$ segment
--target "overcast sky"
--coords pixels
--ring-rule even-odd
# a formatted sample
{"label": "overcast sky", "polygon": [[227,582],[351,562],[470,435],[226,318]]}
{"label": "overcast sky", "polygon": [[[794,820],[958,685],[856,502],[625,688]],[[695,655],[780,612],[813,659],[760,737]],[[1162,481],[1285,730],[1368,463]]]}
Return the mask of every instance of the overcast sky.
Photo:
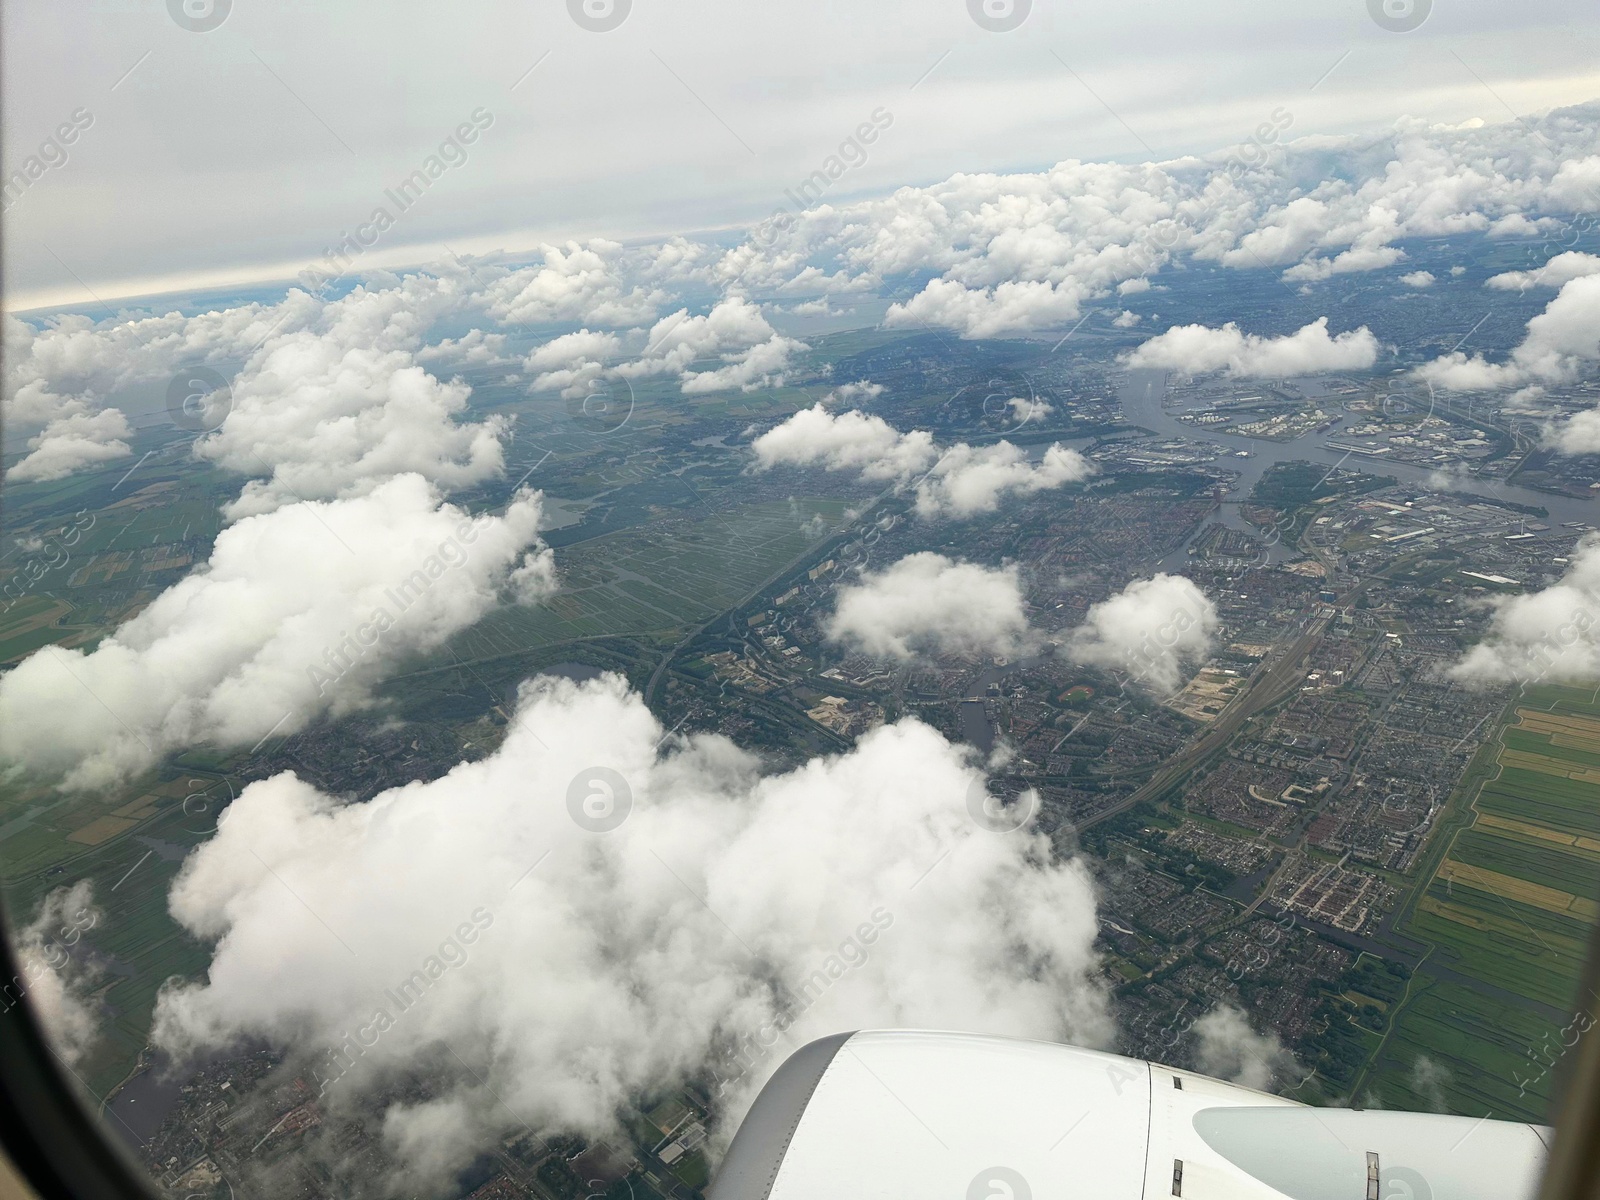
{"label": "overcast sky", "polygon": [[[293,276],[360,221],[476,108],[493,115],[493,125],[362,263],[403,265],[454,252],[528,249],[550,239],[701,230],[761,217],[878,108],[894,117],[863,163],[833,188],[830,199],[940,179],[958,171],[1040,167],[1064,159],[1162,159],[1239,142],[1280,105],[1293,115],[1293,135],[1384,128],[1400,116],[1497,121],[1600,96],[1600,23],[1591,0],[1513,6],[1491,0],[1439,0],[1415,30],[1384,29],[1361,0],[1074,3],[1038,0],[1016,30],[986,31],[958,0],[635,0],[619,26],[600,33],[583,28],[561,0],[462,0],[458,4],[235,0],[219,26],[200,33],[182,27],[164,0],[15,0],[4,7],[4,131],[7,174],[79,108],[93,116],[62,164],[44,173],[6,211],[5,303],[12,310]],[[170,0],[176,9],[204,10],[207,0]]]}

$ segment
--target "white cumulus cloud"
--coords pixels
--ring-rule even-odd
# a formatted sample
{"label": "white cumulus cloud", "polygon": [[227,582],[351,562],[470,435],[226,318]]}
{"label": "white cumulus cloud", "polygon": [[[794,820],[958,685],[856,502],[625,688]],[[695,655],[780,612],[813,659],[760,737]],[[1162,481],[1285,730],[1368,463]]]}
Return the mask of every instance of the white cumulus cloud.
{"label": "white cumulus cloud", "polygon": [[884,385],[864,380],[842,384],[831,390],[821,398],[821,403],[828,405],[837,404],[852,404],[872,400],[883,394],[885,390]]}
{"label": "white cumulus cloud", "polygon": [[882,418],[855,410],[833,413],[821,401],[809,409],[802,410],[754,440],[752,447],[760,467],[769,468],[780,465],[822,466],[829,470],[858,470],[865,479],[905,481],[918,472],[924,471],[936,460],[938,452],[931,435],[924,430],[902,434]]}
{"label": "white cumulus cloud", "polygon": [[6,473],[9,480],[19,483],[30,481],[46,482],[66,477],[86,466],[128,457],[131,451],[126,439],[132,436],[125,414],[117,408],[105,408],[93,413],[78,411],[55,417],[41,432],[28,440],[28,454]]}
{"label": "white cumulus cloud", "polygon": [[1050,445],[1036,464],[1023,449],[1003,440],[990,446],[974,447],[962,442],[947,449],[930,472],[916,484],[916,512],[926,518],[950,516],[959,518],[994,511],[1003,497],[1012,494],[1031,494],[1083,480],[1093,473],[1093,467],[1077,450],[1057,444]]}
{"label": "white cumulus cloud", "polygon": [[76,1064],[93,1048],[101,1033],[101,1013],[91,994],[101,971],[83,951],[85,935],[102,921],[105,914],[95,905],[91,881],[83,880],[70,887],[53,889],[42,901],[32,921],[16,932],[15,945],[23,990],[58,1054],[70,1065]]}
{"label": "white cumulus cloud", "polygon": [[1182,681],[1185,668],[1203,661],[1211,652],[1220,622],[1213,603],[1198,586],[1184,576],[1160,573],[1150,578],[1131,582],[1120,593],[1091,607],[1083,625],[1075,629],[1065,651],[1072,660],[1125,672],[1134,679],[1165,694],[1176,690]]}
{"label": "white cumulus cloud", "polygon": [[358,494],[393,476],[415,471],[442,488],[468,487],[503,471],[503,419],[459,423],[471,390],[460,381],[442,382],[417,362],[424,332],[435,319],[463,303],[458,281],[411,275],[395,287],[372,291],[361,288],[327,306],[309,327],[271,337],[232,382],[230,407],[220,426],[195,444],[195,454],[242,474],[255,476],[226,510],[230,518],[263,512],[292,501]]}
{"label": "white cumulus cloud", "polygon": [[448,364],[454,366],[487,366],[504,364],[512,361],[506,352],[507,338],[506,334],[488,333],[480,329],[471,329],[457,339],[448,338],[422,348],[416,356],[420,362]]}
{"label": "white cumulus cloud", "polygon": [[[1077,861],[1056,861],[1041,834],[994,834],[976,825],[968,805],[982,778],[964,750],[913,719],[873,731],[850,751],[778,775],[719,735],[668,740],[639,697],[614,675],[579,685],[546,677],[524,686],[520,714],[497,752],[437,779],[346,804],[286,774],[247,787],[216,835],[187,861],[170,897],[175,917],[214,948],[204,982],[171,985],[157,1004],[155,1042],[180,1053],[257,1037],[289,1047],[328,1085],[324,1106],[384,1105],[382,1125],[393,1149],[420,1167],[457,1167],[520,1122],[593,1136],[614,1134],[620,1107],[695,1077],[706,1080],[729,1126],[787,1052],[828,1031],[875,1026],[938,1027],[1103,1044],[1110,1035],[1103,988],[1095,977],[1093,884]],[[419,1101],[381,1089],[425,1061],[440,1064],[434,1097]],[[305,903],[285,906],[286,885]]]}
{"label": "white cumulus cloud", "polygon": [[1529,683],[1542,681],[1574,683],[1600,683],[1600,535],[1590,533],[1580,543],[1562,580],[1542,590],[1493,600],[1495,611],[1488,634],[1451,669],[1451,676],[1462,680],[1492,683]]}
{"label": "white cumulus cloud", "polygon": [[1015,655],[1028,639],[1029,627],[1018,570],[1013,566],[991,568],[925,551],[904,557],[880,572],[865,571],[857,581],[837,588],[835,610],[824,626],[828,639],[876,657],[908,660],[922,653],[954,652]]}
{"label": "white cumulus cloud", "polygon": [[490,315],[506,324],[540,325],[565,321],[582,322],[608,328],[632,326],[652,319],[668,297],[661,289],[626,282],[627,265],[621,245],[598,238],[584,244],[569,242],[564,246],[544,245],[541,263],[511,271],[491,280],[483,290],[482,303]]}
{"label": "white cumulus cloud", "polygon": [[1284,378],[1330,371],[1370,369],[1376,361],[1381,348],[1376,336],[1365,326],[1333,336],[1328,333],[1328,318],[1322,317],[1289,335],[1273,337],[1242,333],[1233,321],[1217,329],[1198,324],[1174,327],[1148,340],[1124,358],[1126,365],[1196,374],[1223,371],[1237,377]]}
{"label": "white cumulus cloud", "polygon": [[446,504],[422,477],[403,474],[354,499],[293,504],[240,521],[219,533],[209,560],[89,651],[46,646],[0,678],[0,762],[78,789],[100,787],[148,768],[172,749],[188,745],[249,746],[271,732],[293,732],[323,712],[343,713],[368,702],[370,687],[407,656],[436,646],[505,601],[532,601],[553,589],[552,557],[537,539],[541,503],[537,494],[520,493],[503,515],[470,516]]}
{"label": "white cumulus cloud", "polygon": [[[1492,363],[1480,355],[1469,357],[1460,350],[1418,367],[1417,376],[1425,381],[1454,390],[1465,391],[1518,388],[1531,383],[1567,383],[1578,377],[1582,370],[1600,359],[1600,274],[1586,274],[1567,280],[1542,312],[1529,320],[1524,338],[1504,362]],[[1579,424],[1571,442],[1563,435],[1557,437],[1561,450],[1574,453],[1584,452],[1586,423]]]}
{"label": "white cumulus cloud", "polygon": [[[752,444],[758,465],[765,470],[783,464],[858,471],[865,480],[890,481],[901,487],[914,484],[917,513],[924,518],[963,517],[995,510],[1003,496],[1051,490],[1088,477],[1095,469],[1076,449],[1053,443],[1035,463],[1024,450],[1005,440],[980,448],[959,442],[941,451],[927,431],[900,432],[880,417],[855,410],[833,413],[821,401],[756,438]],[[1052,408],[1043,402],[1012,400],[1009,408],[1022,420],[1046,415]]]}
{"label": "white cumulus cloud", "polygon": [[1543,233],[1594,207],[1600,179],[1594,105],[1583,105],[1520,121],[1442,125],[1405,117],[1377,135],[1289,137],[1294,117],[1284,109],[1271,114],[1278,132],[1271,152],[1248,164],[1232,151],[1137,165],[1066,160],[1039,172],[964,172],[926,187],[903,187],[887,196],[806,210],[722,253],[710,277],[745,292],[836,291],[879,287],[888,278],[926,273],[921,291],[887,309],[888,327],[946,329],[968,338],[1013,336],[1066,327],[1080,318],[1086,302],[1145,289],[1161,271],[1191,259],[1237,271],[1281,268],[1285,277],[1310,287],[1335,275],[1388,269],[1403,261],[1402,239]]}
{"label": "white cumulus cloud", "polygon": [[1600,256],[1583,252],[1567,251],[1553,257],[1542,266],[1532,271],[1516,271],[1500,273],[1486,280],[1486,286],[1503,290],[1523,290],[1533,287],[1548,287],[1559,288],[1573,279],[1600,273]]}
{"label": "white cumulus cloud", "polygon": [[[649,332],[647,345],[638,359],[620,365],[617,372],[625,377],[642,377],[661,374],[678,375],[684,394],[782,386],[793,354],[807,348],[803,342],[778,334],[763,316],[759,306],[737,296],[722,300],[704,314],[691,315],[683,308],[658,320]],[[708,359],[723,364],[709,369],[693,370],[696,365],[704,367]]]}
{"label": "white cumulus cloud", "polygon": [[558,390],[567,398],[584,395],[605,371],[605,362],[621,353],[622,344],[617,335],[584,329],[560,336],[531,351],[524,360],[524,368],[536,375],[531,387],[533,391]]}
{"label": "white cumulus cloud", "polygon": [[1041,420],[1055,412],[1055,407],[1047,402],[1036,398],[1012,397],[1007,402],[1007,406],[1017,426],[1033,421]]}

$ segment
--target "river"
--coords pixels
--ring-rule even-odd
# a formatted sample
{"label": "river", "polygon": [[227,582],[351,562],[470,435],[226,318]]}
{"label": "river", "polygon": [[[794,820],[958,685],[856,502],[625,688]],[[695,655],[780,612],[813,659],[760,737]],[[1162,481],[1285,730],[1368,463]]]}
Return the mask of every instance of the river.
{"label": "river", "polygon": [[[1118,395],[1124,420],[1161,436],[1214,445],[1219,448],[1219,460],[1240,476],[1210,519],[1255,537],[1257,531],[1241,518],[1240,507],[1266,471],[1279,462],[1307,461],[1331,467],[1343,466],[1426,486],[1436,469],[1326,448],[1328,438],[1349,438],[1342,428],[1310,433],[1292,441],[1276,442],[1195,428],[1180,421],[1164,408],[1167,372],[1142,369],[1130,371]],[[1551,527],[1574,521],[1592,525],[1600,521],[1600,510],[1594,500],[1564,497],[1500,482],[1463,475],[1452,479],[1452,492],[1547,509]],[[987,687],[1029,662],[1025,661],[983,670],[968,688],[958,713],[964,740],[986,752],[993,748],[996,732],[985,713],[984,697]],[[1154,564],[1157,570],[1181,571],[1188,562],[1187,548],[1210,521],[1206,521],[1185,543]],[[1270,562],[1284,562],[1299,555],[1281,542],[1268,548]],[[1234,457],[1240,450],[1249,451],[1249,457]],[[1568,532],[1553,528],[1552,535]]]}
{"label": "river", "polygon": [[[1130,371],[1118,395],[1125,420],[1164,437],[1180,438],[1191,443],[1211,443],[1229,457],[1242,450],[1250,452],[1248,458],[1226,457],[1227,466],[1241,473],[1234,489],[1226,495],[1216,519],[1231,529],[1253,532],[1239,515],[1238,507],[1269,468],[1280,462],[1307,461],[1333,467],[1341,465],[1426,486],[1437,469],[1330,449],[1323,444],[1330,438],[1349,438],[1341,428],[1310,433],[1292,441],[1274,442],[1210,430],[1199,430],[1178,420],[1164,409],[1167,372],[1143,369]],[[1595,500],[1566,497],[1463,474],[1453,478],[1451,491],[1548,510],[1552,527],[1575,521],[1593,525],[1600,517]],[[1162,565],[1180,563],[1182,550]]]}
{"label": "river", "polygon": [[[1248,449],[1251,458],[1229,458],[1229,466],[1243,473],[1225,501],[1236,506],[1275,462],[1319,462],[1331,467],[1346,465],[1377,475],[1391,475],[1408,483],[1426,483],[1438,470],[1325,448],[1327,438],[1350,438],[1341,428],[1305,435],[1290,442],[1265,442],[1259,438],[1193,429],[1161,407],[1166,394],[1166,371],[1130,371],[1119,395],[1124,420],[1166,437],[1180,437],[1189,442],[1211,442],[1228,452]],[[1464,475],[1452,481],[1450,490],[1549,510],[1552,526],[1564,522],[1593,522],[1597,516],[1593,499],[1578,499]],[[1232,528],[1247,528],[1243,523],[1225,522]]]}

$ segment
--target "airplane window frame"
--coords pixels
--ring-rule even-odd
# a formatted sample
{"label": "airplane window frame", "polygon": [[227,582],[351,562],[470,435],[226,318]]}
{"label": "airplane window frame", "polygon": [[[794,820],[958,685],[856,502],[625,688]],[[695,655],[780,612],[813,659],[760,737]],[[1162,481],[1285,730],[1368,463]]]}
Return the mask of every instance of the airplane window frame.
{"label": "airplane window frame", "polygon": [[[1580,1035],[1576,1051],[1567,1063],[1558,1064],[1549,1118],[1556,1134],[1540,1188],[1540,1200],[1596,1200],[1600,1195],[1600,1038],[1591,1029]],[[1579,978],[1577,997],[1593,996],[1600,992],[1600,925],[1591,930],[1588,952]]]}
{"label": "airplane window frame", "polygon": [[0,971],[8,1004],[0,1014],[0,1147],[40,1200],[159,1200],[159,1194],[127,1148],[118,1145],[73,1087],[31,1006],[20,963],[11,945],[13,925],[7,912],[0,944]]}

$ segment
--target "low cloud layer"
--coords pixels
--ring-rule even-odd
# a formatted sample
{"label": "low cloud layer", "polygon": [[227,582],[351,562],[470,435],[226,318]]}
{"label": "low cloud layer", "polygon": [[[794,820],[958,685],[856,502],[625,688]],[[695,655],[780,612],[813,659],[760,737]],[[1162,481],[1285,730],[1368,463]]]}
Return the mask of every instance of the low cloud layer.
{"label": "low cloud layer", "polygon": [[[428,273],[380,277],[329,301],[292,288],[280,303],[100,322],[69,315],[34,324],[6,317],[5,415],[11,428],[30,431],[29,453],[10,475],[17,482],[48,480],[130,454],[127,417],[111,402],[130,386],[165,385],[182,371],[203,366],[229,380],[227,396],[194,447],[199,456],[250,479],[227,513],[234,519],[296,501],[353,495],[399,473],[416,471],[444,490],[472,486],[502,472],[505,418],[466,419],[471,389],[449,372],[462,367],[514,366],[505,334],[474,327],[459,336],[428,342],[439,322],[486,319],[512,329],[523,323],[583,322],[537,347],[522,360],[533,388],[581,396],[612,362],[618,376],[675,376],[686,394],[781,385],[803,343],[776,333],[756,305],[736,296],[714,302],[701,314],[683,308],[655,320],[671,292],[622,282],[624,272],[652,274],[651,263],[608,242],[545,248],[544,263],[524,268],[441,264]],[[692,274],[693,253],[684,252],[675,263]]]}
{"label": "low cloud layer", "polygon": [[1037,173],[964,173],[932,185],[846,205],[825,205],[769,228],[723,257],[713,274],[724,282],[788,292],[875,288],[887,277],[927,271],[931,277],[916,295],[887,309],[888,327],[947,329],[971,339],[1067,328],[1091,301],[1141,289],[1171,265],[1189,260],[1235,270],[1281,269],[1284,279],[1312,288],[1332,276],[1389,269],[1406,260],[1402,240],[1478,233],[1523,236],[1562,227],[1561,217],[1592,210],[1600,166],[1592,104],[1537,117],[1535,138],[1523,122],[1443,126],[1403,118],[1385,135],[1292,138],[1293,114],[1275,111],[1272,147],[1252,146],[1249,158],[1230,150],[1171,162],[1130,164],[1065,161]]}
{"label": "low cloud layer", "polygon": [[[1033,494],[1083,480],[1095,469],[1076,449],[1053,443],[1035,463],[1024,450],[1005,440],[980,448],[961,442],[941,450],[927,431],[900,432],[880,417],[853,410],[834,413],[821,401],[756,438],[752,445],[759,468],[768,469],[779,465],[820,466],[831,471],[856,470],[864,480],[886,482],[914,489],[917,514],[927,519],[946,517],[962,518],[994,511],[1005,496]],[[1041,415],[1030,408],[1022,417]],[[1049,405],[1037,405],[1048,413]]]}
{"label": "low cloud layer", "polygon": [[493,318],[507,325],[543,325],[565,321],[580,321],[606,328],[621,328],[653,320],[668,297],[666,293],[643,282],[630,285],[625,278],[628,271],[627,257],[621,244],[595,238],[587,243],[569,242],[561,246],[546,244],[540,250],[541,262],[508,272],[501,272],[484,288],[486,309]]}
{"label": "low cloud layer", "polygon": [[1235,377],[1286,378],[1332,371],[1371,369],[1382,347],[1367,326],[1330,337],[1327,317],[1320,318],[1287,336],[1271,337],[1242,333],[1233,321],[1217,329],[1198,324],[1176,326],[1144,343],[1124,359],[1126,365],[1194,374],[1224,371]]}
{"label": "low cloud layer", "polygon": [[178,1053],[260,1036],[295,1048],[326,1085],[322,1104],[337,1109],[371,1103],[377,1087],[426,1066],[439,1082],[431,1099],[390,1099],[382,1122],[391,1147],[416,1170],[448,1171],[512,1125],[608,1134],[622,1105],[695,1075],[706,1080],[729,1123],[788,1052],[824,1032],[872,1026],[955,1028],[1104,1045],[1110,1034],[1104,991],[1094,975],[1092,882],[1077,862],[1052,862],[1046,838],[1023,831],[1000,836],[978,826],[968,805],[982,778],[963,750],[913,719],[872,731],[850,752],[776,775],[719,735],[672,741],[617,676],[579,684],[544,677],[524,686],[521,709],[499,751],[440,778],[346,805],[287,774],[247,787],[214,837],[187,861],[170,898],[175,917],[215,948],[205,983],[173,984],[158,1001],[154,1040]]}
{"label": "low cloud layer", "polygon": [[72,788],[97,788],[148,768],[172,749],[198,743],[247,747],[272,732],[292,732],[323,712],[341,713],[365,703],[372,685],[408,656],[437,646],[503,602],[532,602],[554,588],[553,559],[537,538],[541,504],[537,494],[520,493],[503,515],[470,516],[445,503],[421,476],[403,474],[354,499],[293,504],[236,523],[220,532],[209,560],[88,652],[51,646],[36,652],[0,679],[0,761]]}
{"label": "low cloud layer", "polygon": [[1125,673],[1136,681],[1166,694],[1176,690],[1183,681],[1184,670],[1209,656],[1220,622],[1213,603],[1198,586],[1185,577],[1163,573],[1131,583],[1120,593],[1091,607],[1083,625],[1074,631],[1065,651],[1072,660]]}
{"label": "low cloud layer", "polygon": [[[258,477],[238,514],[295,499],[351,494],[385,461],[387,474],[415,469],[446,489],[487,478],[500,469],[494,423],[465,421],[451,367],[513,364],[507,337],[548,337],[527,359],[530,384],[574,397],[610,371],[627,378],[670,377],[685,394],[781,386],[802,370],[805,344],[773,328],[754,295],[794,309],[843,295],[884,294],[908,275],[927,278],[920,292],[886,308],[887,328],[951,330],[964,337],[1004,337],[1072,327],[1088,304],[1148,291],[1164,271],[1188,265],[1277,272],[1313,291],[1334,275],[1389,270],[1406,261],[1406,238],[1547,236],[1570,246],[1600,193],[1600,107],[1585,105],[1509,123],[1443,126],[1405,118],[1380,135],[1292,138],[1293,114],[1275,112],[1273,144],[1246,160],[1233,150],[1142,165],[1068,160],[1034,173],[967,173],[874,198],[817,206],[756,227],[736,245],[677,237],[626,246],[602,239],[542,246],[528,265],[456,258],[402,279],[379,270],[349,294],[329,301],[294,289],[280,303],[98,323],[79,316],[7,321],[4,401],[10,429],[38,441],[20,480],[46,478],[120,458],[127,440],[107,421],[46,429],[64,417],[98,418],[130,383],[164,382],[186,364],[237,370],[241,417],[201,444],[221,465]],[[1282,338],[1196,324],[1166,331],[1134,353],[1135,364],[1263,377],[1371,368],[1383,348],[1365,327],[1334,336],[1320,320]],[[1595,319],[1585,292],[1562,293],[1507,363],[1454,352],[1426,368],[1434,382],[1465,390],[1569,380],[1598,356],[1581,332]],[[1491,278],[1492,288],[1576,286],[1597,256],[1569,250],[1536,269]],[[303,397],[281,382],[291,366],[313,383]],[[451,336],[429,345],[433,322],[449,316]],[[1409,287],[1429,283],[1428,270],[1394,276]],[[396,402],[379,415],[373,401],[391,391]]]}
{"label": "low cloud layer", "polygon": [[[123,387],[170,378],[180,362],[207,361],[246,348],[241,336],[265,337],[272,328],[260,321],[271,307],[253,304],[230,310],[187,316],[178,313],[97,323],[79,314],[65,314],[35,325],[8,314],[4,316],[4,374],[0,394],[0,418],[11,436],[26,435],[27,454],[6,473],[10,483],[48,482],[87,468],[131,456],[131,430],[126,414],[109,402]],[[295,306],[285,300],[280,320],[291,324]]]}
{"label": "low cloud layer", "polygon": [[[50,427],[62,418],[98,418],[130,383],[163,383],[188,364],[239,372],[241,418],[203,443],[220,464],[267,480],[256,485],[239,514],[295,499],[349,494],[386,461],[386,474],[415,469],[446,489],[490,476],[499,468],[491,423],[462,420],[459,386],[411,368],[500,364],[508,335],[549,337],[528,362],[533,384],[577,395],[605,369],[635,377],[672,377],[686,394],[775,386],[792,379],[805,344],[774,329],[751,295],[827,306],[829,297],[885,292],[908,275],[927,279],[920,292],[885,311],[888,328],[951,330],[965,337],[1002,337],[1071,327],[1088,303],[1148,291],[1164,271],[1189,265],[1281,273],[1313,290],[1337,274],[1390,270],[1405,261],[1407,238],[1543,236],[1570,246],[1600,193],[1600,106],[1590,104],[1497,124],[1436,125],[1406,117],[1382,134],[1293,138],[1294,115],[1275,111],[1271,144],[1145,164],[1064,161],[1037,173],[966,172],[883,196],[813,207],[758,226],[736,245],[677,237],[626,246],[602,239],[541,246],[527,266],[455,258],[403,279],[379,270],[349,294],[330,301],[293,289],[280,303],[98,322],[76,315],[6,321],[5,414],[10,430],[38,441],[20,480],[49,478],[125,456],[113,421]],[[1429,366],[1430,379],[1461,390],[1567,380],[1595,359],[1592,300],[1576,286],[1597,256],[1568,250],[1536,269],[1491,278],[1491,288],[1565,287],[1508,363],[1491,363],[1458,351]],[[1268,377],[1372,367],[1381,348],[1365,328],[1331,337],[1321,320],[1281,339],[1197,325],[1167,331],[1134,354],[1141,365]],[[452,336],[429,346],[432,322],[449,315]],[[292,368],[312,383],[304,396],[283,381]],[[1429,271],[1396,276],[1410,287],[1426,284]],[[396,402],[379,415],[373,401],[387,394]],[[582,332],[591,344],[562,343]]]}
{"label": "low cloud layer", "polygon": [[1015,655],[1027,640],[1028,623],[1018,570],[1012,566],[997,569],[951,559],[937,553],[925,552],[904,557],[881,572],[863,572],[858,581],[838,587],[835,610],[824,628],[830,640],[876,657],[907,661],[922,653],[954,652]]}
{"label": "low cloud layer", "polygon": [[1451,669],[1452,678],[1489,683],[1591,683],[1600,682],[1600,535],[1590,533],[1580,542],[1562,579],[1544,590],[1493,600],[1495,611],[1487,635]]}

